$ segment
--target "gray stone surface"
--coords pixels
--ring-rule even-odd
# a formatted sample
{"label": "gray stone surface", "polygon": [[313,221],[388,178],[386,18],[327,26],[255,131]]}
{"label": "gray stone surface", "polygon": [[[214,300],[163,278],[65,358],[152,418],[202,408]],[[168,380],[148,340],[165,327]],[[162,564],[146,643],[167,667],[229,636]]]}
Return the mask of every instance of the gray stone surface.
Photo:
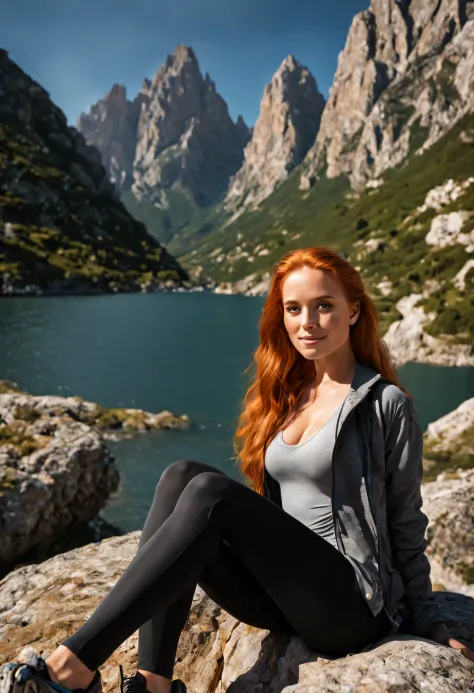
{"label": "gray stone surface", "polygon": [[[309,650],[299,638],[252,627],[240,622],[213,602],[198,586],[188,620],[179,641],[174,674],[188,685],[188,693],[254,693],[258,691],[273,693],[318,693],[329,691],[336,693],[420,693],[450,693],[474,690],[474,664],[459,652],[426,639],[401,634],[384,639],[367,651],[332,660]],[[42,563],[19,568],[0,581],[0,681],[7,661],[25,661],[31,649],[47,657],[60,642],[82,625],[117,581],[136,554],[141,532],[135,531],[121,537],[115,537],[59,555]],[[469,596],[445,590],[434,594],[444,605],[443,612],[460,626],[453,634],[472,649],[474,645],[474,600]],[[137,664],[137,633],[133,633],[100,667],[105,693],[118,689],[118,664],[122,664],[127,675],[135,672]],[[427,485],[427,497],[442,493],[442,480]],[[446,505],[456,485],[452,479],[444,494]],[[460,508],[461,516],[464,508],[456,502],[451,506]],[[454,533],[449,541],[457,541]]]}

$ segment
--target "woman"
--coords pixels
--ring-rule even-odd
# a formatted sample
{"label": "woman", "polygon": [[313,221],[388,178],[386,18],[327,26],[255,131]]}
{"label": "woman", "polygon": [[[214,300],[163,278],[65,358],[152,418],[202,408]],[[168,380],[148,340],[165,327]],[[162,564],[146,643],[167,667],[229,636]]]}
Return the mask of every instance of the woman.
{"label": "woman", "polygon": [[316,247],[288,252],[277,265],[260,322],[260,344],[255,353],[256,377],[246,395],[236,439],[245,439],[241,450],[234,444],[243,474],[254,484],[252,489],[211,466],[192,460],[176,460],[161,475],[135,558],[90,618],[45,660],[38,656],[25,665],[12,664],[8,693],[20,693],[26,681],[36,681],[38,692],[85,690],[89,693],[100,691],[99,667],[125,639],[139,628],[139,657],[136,675],[120,679],[124,693],[167,693],[185,688],[182,682],[171,680],[179,635],[185,624],[197,583],[217,603],[242,622],[261,628],[298,634],[312,650],[329,657],[340,657],[363,650],[400,629],[459,649],[474,662],[473,652],[451,636],[433,597],[424,535],[428,520],[421,510],[422,433],[411,398],[398,381],[384,342],[380,339],[375,308],[357,271],[335,252]]}

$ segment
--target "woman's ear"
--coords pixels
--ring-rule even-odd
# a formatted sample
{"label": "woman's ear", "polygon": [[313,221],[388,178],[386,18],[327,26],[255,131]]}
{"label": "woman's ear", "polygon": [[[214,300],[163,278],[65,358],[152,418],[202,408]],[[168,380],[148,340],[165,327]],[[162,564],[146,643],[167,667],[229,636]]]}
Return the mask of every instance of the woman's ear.
{"label": "woman's ear", "polygon": [[360,311],[360,306],[358,302],[353,309],[350,319],[350,324],[353,325],[356,323],[359,317]]}

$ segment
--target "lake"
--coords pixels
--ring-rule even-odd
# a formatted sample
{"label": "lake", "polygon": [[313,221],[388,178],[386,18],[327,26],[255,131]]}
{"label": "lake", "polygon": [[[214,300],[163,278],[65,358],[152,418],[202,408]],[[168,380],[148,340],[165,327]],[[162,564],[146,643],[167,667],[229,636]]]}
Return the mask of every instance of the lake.
{"label": "lake", "polygon": [[[236,428],[242,399],[249,384],[245,370],[251,362],[259,338],[258,323],[265,298],[207,292],[193,293],[120,294],[97,296],[51,297],[18,297],[0,300],[0,378],[14,381],[30,394],[76,396],[110,407],[135,407],[154,412],[166,409],[178,415],[187,414],[193,425],[187,430],[160,430],[138,435],[132,439],[109,443],[121,474],[121,487],[108,500],[102,516],[126,532],[142,528],[153,497],[154,489],[162,472],[172,461],[182,458],[196,459],[218,467],[237,480],[242,478],[233,458],[232,438]],[[474,394],[474,367],[441,367],[422,364],[408,364],[398,369],[401,382],[412,393],[423,428]]]}

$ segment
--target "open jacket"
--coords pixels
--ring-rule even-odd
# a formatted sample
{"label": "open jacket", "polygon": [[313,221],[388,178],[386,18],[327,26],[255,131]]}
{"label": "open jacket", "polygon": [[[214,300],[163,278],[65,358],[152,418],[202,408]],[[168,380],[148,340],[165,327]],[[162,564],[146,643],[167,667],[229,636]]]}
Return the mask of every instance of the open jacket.
{"label": "open jacket", "polygon": [[[425,554],[428,519],[421,509],[423,503],[421,493],[423,436],[418,417],[412,402],[404,392],[370,367],[357,361],[351,388],[343,407],[336,432],[333,460],[332,508],[338,549],[354,567],[360,590],[375,617],[384,607],[392,625],[391,634],[397,632],[403,623],[403,631],[423,637],[431,623],[444,620],[433,595],[429,561]],[[280,485],[264,468],[264,496],[282,507]]]}

